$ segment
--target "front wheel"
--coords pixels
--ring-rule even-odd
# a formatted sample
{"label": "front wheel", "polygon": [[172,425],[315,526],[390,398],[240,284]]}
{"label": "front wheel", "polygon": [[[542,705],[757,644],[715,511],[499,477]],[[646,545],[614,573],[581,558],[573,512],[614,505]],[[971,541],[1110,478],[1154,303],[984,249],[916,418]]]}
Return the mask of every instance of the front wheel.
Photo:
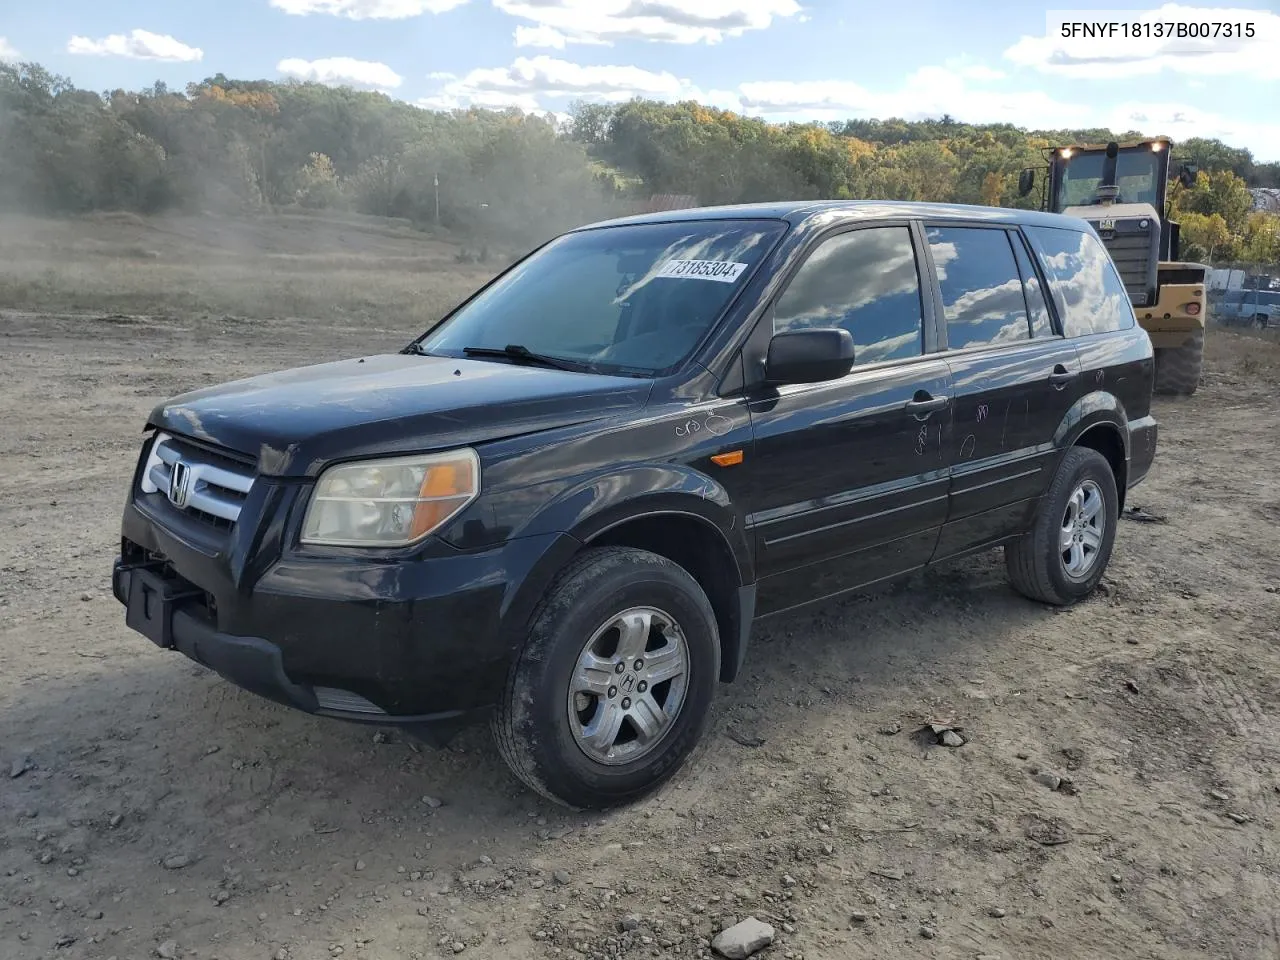
{"label": "front wheel", "polygon": [[494,737],[507,764],[526,785],[555,802],[574,808],[603,808],[634,800],[666,781],[679,769],[705,732],[720,671],[720,644],[714,612],[700,585],[682,568],[661,556],[631,548],[602,548],[586,551],[563,571],[534,616],[526,645],[511,669],[504,698],[493,718]]}
{"label": "front wheel", "polygon": [[1006,569],[1012,586],[1028,598],[1055,605],[1068,605],[1089,596],[1101,581],[1110,559],[1118,521],[1118,490],[1114,474],[1107,459],[1091,448],[1073,447],[1066,453],[1028,534],[1005,546]]}

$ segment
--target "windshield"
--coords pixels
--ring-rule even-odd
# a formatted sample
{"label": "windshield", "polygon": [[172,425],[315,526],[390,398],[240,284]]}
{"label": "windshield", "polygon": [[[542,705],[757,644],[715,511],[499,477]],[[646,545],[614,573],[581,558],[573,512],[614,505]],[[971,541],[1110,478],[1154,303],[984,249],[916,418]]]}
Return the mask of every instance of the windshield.
{"label": "windshield", "polygon": [[781,221],[703,220],[678,223],[621,225],[588,230],[562,236],[513,269],[425,337],[417,346],[424,353],[461,357],[468,348],[498,350],[514,345],[543,356],[573,362],[595,372],[653,376],[683,361],[711,327],[787,227]]}
{"label": "windshield", "polygon": [[[1122,149],[1117,156],[1117,183],[1120,193],[1118,203],[1146,203],[1158,207],[1158,193],[1159,157],[1148,147]],[[1102,152],[1084,154],[1078,153],[1065,160],[1057,159],[1060,171],[1057,199],[1053,209],[1059,213],[1067,207],[1092,204],[1102,176],[1105,157]]]}

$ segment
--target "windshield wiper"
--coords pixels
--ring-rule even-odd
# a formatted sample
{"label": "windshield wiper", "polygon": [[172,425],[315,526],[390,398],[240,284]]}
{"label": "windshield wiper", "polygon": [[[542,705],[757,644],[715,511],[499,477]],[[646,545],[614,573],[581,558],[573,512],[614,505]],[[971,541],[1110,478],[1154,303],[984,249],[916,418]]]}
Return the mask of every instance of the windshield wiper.
{"label": "windshield wiper", "polygon": [[503,348],[477,347],[465,347],[462,352],[469,357],[497,357],[536,364],[551,368],[569,371],[580,372],[589,369],[588,365],[532,352],[522,345],[510,344]]}

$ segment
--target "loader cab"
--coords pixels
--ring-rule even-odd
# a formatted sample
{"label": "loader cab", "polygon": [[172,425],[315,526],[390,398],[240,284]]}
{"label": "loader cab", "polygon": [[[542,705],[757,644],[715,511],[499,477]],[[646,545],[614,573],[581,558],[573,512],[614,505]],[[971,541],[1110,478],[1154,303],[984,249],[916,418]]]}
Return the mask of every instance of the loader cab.
{"label": "loader cab", "polygon": [[[1092,224],[1111,254],[1136,307],[1151,306],[1157,301],[1159,264],[1179,260],[1180,250],[1179,224],[1170,220],[1167,199],[1172,143],[1166,136],[1131,142],[1064,146],[1047,151],[1048,168],[1042,205],[1049,211],[1085,219]],[[1034,171],[1025,171],[1018,187],[1025,197],[1034,186]],[[1187,186],[1195,184],[1195,168],[1181,165],[1178,178]]]}
{"label": "loader cab", "polygon": [[1157,211],[1164,211],[1169,167],[1169,140],[1162,138],[1123,146],[1114,143],[1099,147],[1064,147],[1051,152],[1049,172],[1049,210],[1059,213],[1071,207],[1100,206],[1110,204],[1148,204]]}

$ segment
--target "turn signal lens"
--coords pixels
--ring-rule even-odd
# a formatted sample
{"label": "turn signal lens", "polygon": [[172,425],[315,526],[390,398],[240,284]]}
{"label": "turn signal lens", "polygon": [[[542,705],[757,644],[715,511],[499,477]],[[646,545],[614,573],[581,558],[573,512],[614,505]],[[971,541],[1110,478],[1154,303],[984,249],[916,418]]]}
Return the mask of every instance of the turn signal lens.
{"label": "turn signal lens", "polygon": [[321,475],[308,506],[301,539],[303,543],[319,545],[397,547],[414,543],[447,523],[475,499],[479,492],[480,468],[478,455],[470,448],[446,453],[343,464],[328,469]]}
{"label": "turn signal lens", "polygon": [[1199,315],[1202,306],[1197,302],[1192,302],[1190,303],[1184,304],[1184,311],[1189,315],[1194,316]]}
{"label": "turn signal lens", "polygon": [[469,502],[478,486],[475,481],[476,464],[465,461],[454,461],[429,467],[421,486],[419,502],[415,510],[410,539],[417,539],[426,535],[443,524]]}

